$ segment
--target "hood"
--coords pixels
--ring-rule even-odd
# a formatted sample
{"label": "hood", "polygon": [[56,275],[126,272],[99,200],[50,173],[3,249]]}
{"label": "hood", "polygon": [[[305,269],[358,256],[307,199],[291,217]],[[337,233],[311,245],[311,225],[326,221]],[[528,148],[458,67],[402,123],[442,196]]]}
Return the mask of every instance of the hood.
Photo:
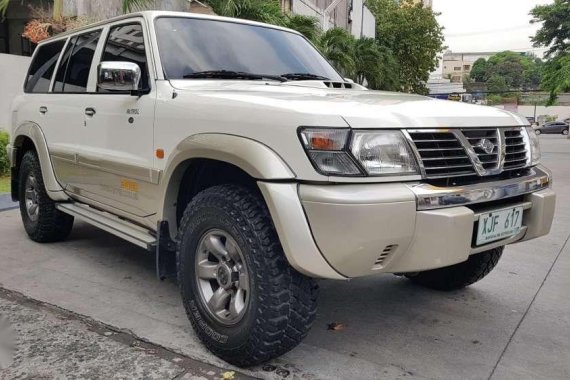
{"label": "hood", "polygon": [[299,81],[285,82],[201,80],[172,80],[171,85],[176,89],[182,91],[191,91],[195,95],[215,98],[219,101],[227,101],[248,103],[268,110],[277,109],[281,112],[303,113],[313,115],[340,116],[353,128],[390,128],[499,127],[517,126],[529,124],[526,119],[518,115],[497,108],[436,99],[417,95],[400,93],[366,90],[357,85],[353,89],[343,88],[329,88],[320,81]]}

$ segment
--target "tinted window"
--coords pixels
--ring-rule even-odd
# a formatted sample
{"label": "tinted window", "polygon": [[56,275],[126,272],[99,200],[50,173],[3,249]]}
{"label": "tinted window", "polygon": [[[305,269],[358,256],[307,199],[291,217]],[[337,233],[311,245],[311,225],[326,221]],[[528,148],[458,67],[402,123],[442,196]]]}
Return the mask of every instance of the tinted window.
{"label": "tinted window", "polygon": [[[123,61],[135,63],[141,68],[141,80],[139,85],[139,89],[145,89],[149,88],[148,79],[148,72],[146,55],[145,51],[143,30],[141,24],[137,23],[133,24],[129,24],[116,26],[111,28],[106,43],[101,61]],[[107,92],[102,89],[98,89],[99,92]]]}
{"label": "tinted window", "polygon": [[182,79],[184,75],[202,71],[219,70],[241,71],[255,74],[278,75],[289,73],[308,73],[326,77],[333,80],[343,80],[331,66],[305,38],[297,34],[271,28],[230,22],[187,18],[161,17],[156,20],[158,46],[164,70],[168,79]]}
{"label": "tinted window", "polygon": [[49,90],[49,86],[54,69],[61,51],[65,43],[65,40],[61,40],[39,46],[36,54],[32,62],[29,70],[25,88],[25,92],[46,92]]}
{"label": "tinted window", "polygon": [[101,32],[100,30],[87,33],[72,38],[59,67],[56,77],[56,81],[53,92],[69,92],[73,93],[86,92],[90,70],[94,54]]}

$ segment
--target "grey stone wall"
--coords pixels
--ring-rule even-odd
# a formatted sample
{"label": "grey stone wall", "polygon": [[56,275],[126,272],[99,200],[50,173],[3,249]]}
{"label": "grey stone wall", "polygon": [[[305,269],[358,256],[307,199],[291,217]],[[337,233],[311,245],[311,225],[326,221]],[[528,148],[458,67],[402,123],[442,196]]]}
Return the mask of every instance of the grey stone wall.
{"label": "grey stone wall", "polygon": [[[64,11],[66,15],[75,16],[87,16],[99,20],[107,19],[122,14],[122,0],[64,0]],[[146,9],[161,10],[184,11],[189,10],[190,4],[188,0],[153,0]]]}

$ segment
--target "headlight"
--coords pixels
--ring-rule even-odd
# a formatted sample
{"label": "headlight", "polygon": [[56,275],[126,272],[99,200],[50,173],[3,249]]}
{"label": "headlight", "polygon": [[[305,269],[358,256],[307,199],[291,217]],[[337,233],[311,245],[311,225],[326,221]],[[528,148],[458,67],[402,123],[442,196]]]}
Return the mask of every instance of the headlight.
{"label": "headlight", "polygon": [[319,172],[326,175],[352,176],[365,175],[377,176],[382,175],[399,175],[418,174],[418,165],[404,136],[400,131],[352,131],[345,129],[304,128],[300,131],[301,139],[311,161]]}
{"label": "headlight", "polygon": [[536,165],[540,162],[541,154],[540,146],[538,136],[536,135],[535,130],[531,127],[525,127],[526,133],[528,139],[528,143],[530,156],[530,163],[529,161],[530,166]]}
{"label": "headlight", "polygon": [[372,132],[358,131],[353,133],[351,148],[352,154],[365,169],[369,175],[400,174],[416,174],[419,170],[415,159],[407,142],[401,132],[397,131],[376,131]]}

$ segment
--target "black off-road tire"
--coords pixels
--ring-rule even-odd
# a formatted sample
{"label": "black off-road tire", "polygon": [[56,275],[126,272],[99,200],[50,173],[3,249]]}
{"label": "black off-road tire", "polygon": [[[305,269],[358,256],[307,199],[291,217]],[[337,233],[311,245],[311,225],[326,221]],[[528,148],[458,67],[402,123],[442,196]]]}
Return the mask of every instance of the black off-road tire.
{"label": "black off-road tire", "polygon": [[[73,226],[74,218],[56,209],[56,204],[48,195],[45,188],[40,165],[36,152],[32,151],[27,151],[23,156],[19,170],[19,181],[18,192],[20,211],[24,227],[31,240],[41,243],[54,242],[63,240],[69,236]],[[26,207],[26,180],[31,173],[36,179],[36,189],[38,209],[38,215],[37,220],[32,220],[28,214]]]}
{"label": "black off-road tire", "polygon": [[[314,280],[299,273],[288,264],[267,209],[260,195],[243,187],[232,185],[222,185],[206,189],[194,197],[185,210],[180,225],[177,246],[178,279],[186,312],[199,338],[211,352],[231,364],[242,367],[260,364],[285,353],[299,344],[309,331],[316,315],[318,286]],[[213,229],[220,229],[229,233],[242,251],[249,274],[250,299],[247,308],[241,320],[230,326],[219,323],[209,314],[197,288],[195,255],[202,235]]]}
{"label": "black off-road tire", "polygon": [[420,272],[412,275],[404,275],[415,283],[433,289],[445,291],[460,289],[470,285],[482,279],[492,271],[499,261],[502,255],[504,247],[500,247],[469,256],[467,261],[450,266],[442,268]]}

